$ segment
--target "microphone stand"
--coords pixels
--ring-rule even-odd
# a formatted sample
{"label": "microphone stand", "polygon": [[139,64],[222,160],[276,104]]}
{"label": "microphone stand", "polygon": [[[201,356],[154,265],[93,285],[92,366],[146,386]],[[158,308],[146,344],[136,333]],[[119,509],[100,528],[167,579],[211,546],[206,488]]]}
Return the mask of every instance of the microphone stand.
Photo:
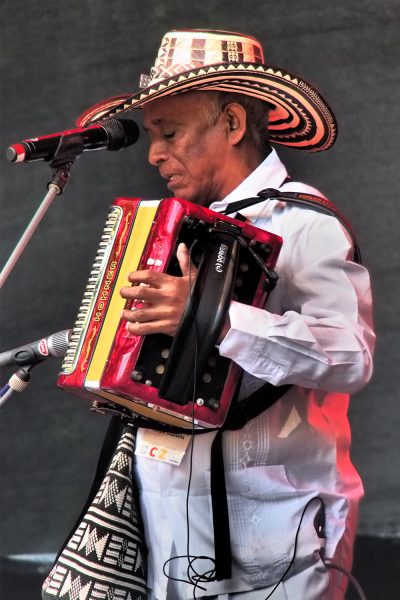
{"label": "microphone stand", "polygon": [[53,171],[53,175],[52,179],[47,185],[48,191],[42,202],[16,246],[0,274],[0,290],[12,271],[39,224],[56,196],[61,195],[69,179],[71,167],[83,151],[84,148],[82,139],[78,136],[72,135],[62,136],[62,137],[50,165]]}
{"label": "microphone stand", "polygon": [[1,408],[14,392],[18,392],[19,393],[25,390],[29,383],[30,382],[31,374],[30,372],[34,365],[33,364],[22,367],[10,377],[8,383],[3,386],[0,391],[0,406]]}

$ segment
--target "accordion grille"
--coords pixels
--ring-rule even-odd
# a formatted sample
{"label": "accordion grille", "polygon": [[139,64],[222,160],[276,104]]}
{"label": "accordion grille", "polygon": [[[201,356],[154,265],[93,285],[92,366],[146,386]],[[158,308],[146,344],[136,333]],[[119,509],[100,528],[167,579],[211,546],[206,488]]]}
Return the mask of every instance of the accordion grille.
{"label": "accordion grille", "polygon": [[61,368],[60,374],[70,374],[75,369],[90,320],[91,315],[95,306],[98,293],[109,259],[113,246],[114,239],[118,230],[122,216],[122,211],[120,207],[116,206],[112,206],[109,211],[104,227],[99,245],[89,277],[72,331],[68,348],[65,355]]}

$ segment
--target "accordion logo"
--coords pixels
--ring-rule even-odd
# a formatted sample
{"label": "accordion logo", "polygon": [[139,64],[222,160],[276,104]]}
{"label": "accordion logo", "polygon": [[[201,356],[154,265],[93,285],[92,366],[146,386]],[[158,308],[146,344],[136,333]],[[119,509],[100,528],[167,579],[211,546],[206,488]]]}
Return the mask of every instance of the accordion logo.
{"label": "accordion logo", "polygon": [[217,260],[215,264],[215,269],[218,273],[222,273],[223,271],[223,266],[226,260],[226,255],[228,248],[227,244],[221,243],[218,253]]}

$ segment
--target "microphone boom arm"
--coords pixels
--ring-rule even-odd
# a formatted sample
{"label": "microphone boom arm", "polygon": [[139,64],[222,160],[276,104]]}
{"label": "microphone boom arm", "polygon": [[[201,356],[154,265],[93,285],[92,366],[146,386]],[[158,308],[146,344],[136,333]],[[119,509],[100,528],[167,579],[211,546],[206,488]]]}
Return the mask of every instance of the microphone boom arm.
{"label": "microphone boom arm", "polygon": [[55,186],[52,186],[49,190],[20,239],[0,274],[0,289],[1,289],[14,267],[42,219],[58,192]]}
{"label": "microphone boom arm", "polygon": [[12,271],[37,228],[56,196],[62,194],[70,175],[70,170],[73,164],[83,151],[83,146],[82,142],[77,136],[71,135],[66,135],[61,138],[58,148],[49,166],[53,169],[53,178],[47,185],[48,191],[39,207],[6,263],[0,274],[0,290]]}

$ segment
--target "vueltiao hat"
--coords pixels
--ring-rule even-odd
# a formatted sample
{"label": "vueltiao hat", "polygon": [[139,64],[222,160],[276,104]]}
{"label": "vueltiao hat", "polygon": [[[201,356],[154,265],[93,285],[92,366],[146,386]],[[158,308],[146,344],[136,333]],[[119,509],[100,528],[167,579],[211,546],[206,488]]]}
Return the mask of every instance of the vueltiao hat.
{"label": "vueltiao hat", "polygon": [[262,46],[257,39],[245,34],[214,30],[172,30],[163,37],[156,61],[149,74],[141,76],[139,91],[131,95],[114,96],[87,109],[77,120],[78,126],[83,127],[109,118],[127,110],[141,108],[153,100],[184,92],[207,90],[241,93],[261,99],[271,105],[268,128],[270,141],[292,148],[313,151],[324,151],[333,145],[337,134],[336,120],[329,106],[315,88],[305,81],[283,70],[265,65]]}

